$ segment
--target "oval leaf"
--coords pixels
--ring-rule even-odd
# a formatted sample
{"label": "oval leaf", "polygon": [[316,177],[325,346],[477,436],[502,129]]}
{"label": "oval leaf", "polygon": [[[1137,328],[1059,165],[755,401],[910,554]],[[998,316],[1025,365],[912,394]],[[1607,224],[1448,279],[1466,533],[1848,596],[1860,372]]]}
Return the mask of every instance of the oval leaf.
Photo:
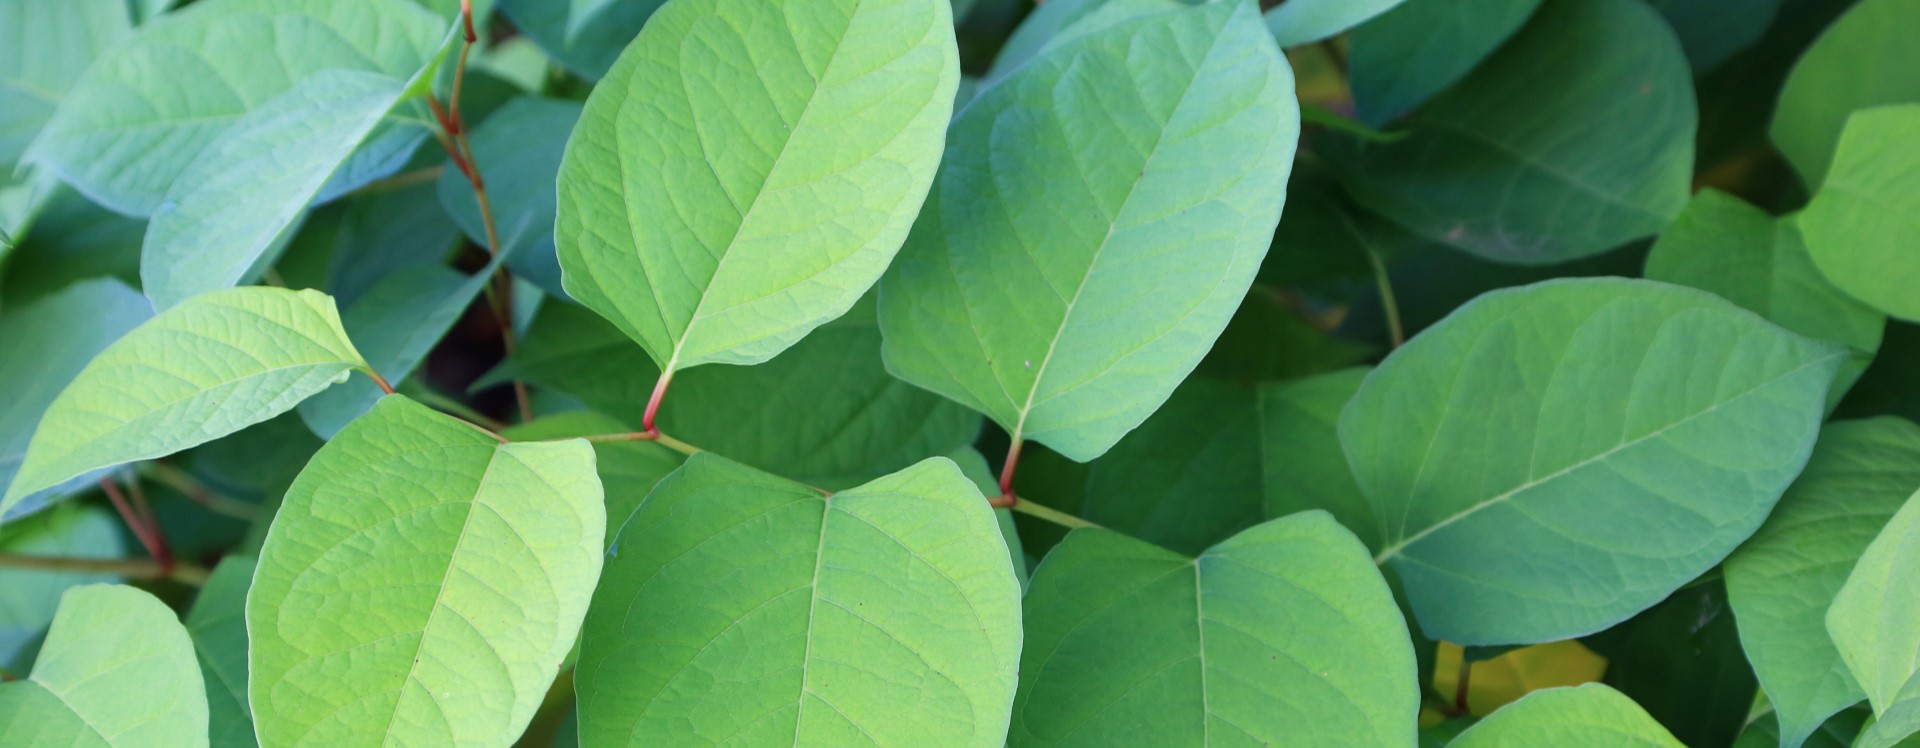
{"label": "oval leaf", "polygon": [[171,609],[150,594],[127,586],[85,585],[66,591],[33,672],[24,680],[0,684],[0,744],[21,748],[67,748],[73,746],[102,746],[106,748],[203,747],[208,746],[208,707],[191,641]]}
{"label": "oval leaf", "polygon": [[1658,13],[1639,0],[1555,0],[1545,3],[1525,27],[1472,74],[1410,118],[1410,135],[1387,143],[1347,137],[1327,139],[1326,155],[1357,200],[1420,234],[1495,261],[1519,264],[1549,264],[1595,254],[1658,231],[1684,206],[1690,191],[1697,117],[1691,71],[1676,38]]}
{"label": "oval leaf", "polygon": [[[91,199],[124,214],[145,216],[159,207],[173,182],[236,121],[323,69],[358,70],[407,80],[439,52],[448,30],[445,20],[407,0],[205,0],[146,25],[85,70],[26,157],[49,166]],[[193,74],[155,74],[189,69]]]}
{"label": "oval leaf", "polygon": [[933,178],[958,79],[957,55],[947,0],[821,0],[787,4],[678,0],[658,12],[590,97],[560,166],[557,235],[566,291],[637,339],[666,373],[706,363],[754,364],[770,359],[821,324],[845,313],[892,261]]}
{"label": "oval leaf", "polygon": [[1920,234],[1920,103],[1861,111],[1849,118],[1827,179],[1800,219],[1813,261],[1827,278],[1851,295],[1891,315],[1910,321],[1920,321],[1920,253],[1915,250],[1914,237]]}
{"label": "oval leaf", "polygon": [[96,469],[168,455],[224,436],[288,411],[300,401],[346,379],[350,370],[367,366],[344,333],[332,299],[320,293],[248,286],[201,295],[149,320],[98,354],[48,407],[17,474],[0,505],[0,515],[26,495]]}
{"label": "oval leaf", "polygon": [[582,745],[856,744],[990,747],[1003,745],[1020,649],[1019,588],[993,514],[979,491],[950,461],[938,458],[831,497],[703,452],[662,482],[632,516],[618,538],[586,626],[577,677]]}
{"label": "oval leaf", "polygon": [[1277,224],[1299,126],[1290,73],[1251,3],[1222,0],[1192,6],[1176,2],[1089,30],[1076,29],[980,93],[954,121],[940,177],[903,252],[883,282],[880,316],[890,372],[985,413],[1019,439],[1036,440],[1080,462],[1099,456],[1162,404],[1218,337],[1250,285]]}
{"label": "oval leaf", "polygon": [[1396,351],[1368,378],[1341,416],[1340,439],[1359,483],[1383,524],[1382,560],[1400,573],[1423,631],[1432,638],[1470,645],[1529,643],[1568,638],[1601,630],[1651,606],[1718,562],[1758,527],[1805,461],[1815,440],[1829,383],[1849,352],[1837,345],[1800,338],[1705,292],[1652,282],[1598,279],[1556,281],[1484,295]]}
{"label": "oval leaf", "polygon": [[1025,603],[1028,640],[1010,745],[1210,745],[1214,744],[1404,746],[1414,743],[1419,696],[1414,657],[1404,619],[1362,544],[1324,512],[1309,512],[1258,525],[1191,559],[1103,529],[1076,530],[1051,551],[1036,573]]}
{"label": "oval leaf", "polygon": [[324,447],[290,488],[268,535],[247,603],[251,704],[262,744],[508,746],[524,730],[572,645],[601,566],[605,516],[592,450],[585,441],[503,444],[469,425],[398,396],[388,396]]}
{"label": "oval leaf", "polygon": [[0,48],[9,52],[0,58],[0,173],[12,173],[12,167],[57,108],[62,96],[100,53],[122,42],[131,33],[132,21],[126,0],[71,0],[47,3],[40,0],[0,0]]}
{"label": "oval leaf", "polygon": [[1348,61],[1355,112],[1361,121],[1378,128],[1440,93],[1468,74],[1525,24],[1543,0],[1410,0],[1354,30],[1350,37]]}
{"label": "oval leaf", "polygon": [[1498,710],[1468,729],[1448,744],[1448,748],[1510,748],[1516,746],[1553,746],[1557,748],[1686,748],[1630,698],[1605,685],[1591,684],[1574,688],[1552,688],[1533,692],[1520,700]]}
{"label": "oval leaf", "polygon": [[142,252],[142,287],[157,308],[164,310],[200,293],[251,280],[247,274],[307,207],[321,187],[400,99],[406,83],[385,75],[348,70],[327,70],[308,77],[240,119],[181,173],[150,221]]}
{"label": "oval leaf", "polygon": [[1743,648],[1778,717],[1780,746],[1798,747],[1832,715],[1865,697],[1827,634],[1826,613],[1854,565],[1879,531],[1920,484],[1920,427],[1898,418],[1831,424],[1823,432],[1809,462],[1762,527],[1724,563],[1724,575]]}
{"label": "oval leaf", "polygon": [[1399,5],[1404,0],[1289,0],[1266,13],[1266,21],[1280,46],[1289,47],[1317,41],[1339,34]]}
{"label": "oval leaf", "polygon": [[1826,614],[1827,629],[1840,654],[1877,714],[1883,717],[1907,702],[1920,703],[1920,596],[1913,593],[1920,588],[1920,501],[1910,497],[1861,555]]}
{"label": "oval leaf", "polygon": [[1849,116],[1859,110],[1883,105],[1920,102],[1920,76],[1880,72],[1920,69],[1920,48],[1912,44],[1912,30],[1920,27],[1920,6],[1908,0],[1861,0],[1828,28],[1797,62],[1781,90],[1770,131],[1770,137],[1811,190],[1821,189]]}

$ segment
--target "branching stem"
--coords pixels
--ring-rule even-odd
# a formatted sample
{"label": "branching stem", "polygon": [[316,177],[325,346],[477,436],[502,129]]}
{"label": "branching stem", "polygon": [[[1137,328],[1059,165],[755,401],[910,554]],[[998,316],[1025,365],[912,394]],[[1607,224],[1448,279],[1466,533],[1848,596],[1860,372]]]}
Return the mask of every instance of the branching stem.
{"label": "branching stem", "polygon": [[160,576],[169,576],[177,564],[156,522],[152,520],[150,510],[143,514],[132,505],[111,477],[99,480],[101,488],[136,538],[152,558],[160,571]]}
{"label": "branching stem", "polygon": [[75,572],[109,574],[133,579],[150,580],[169,579],[193,586],[204,586],[210,575],[206,569],[189,563],[175,563],[169,568],[153,560],[127,559],[100,559],[46,556],[0,553],[0,568],[6,568],[55,572]]}

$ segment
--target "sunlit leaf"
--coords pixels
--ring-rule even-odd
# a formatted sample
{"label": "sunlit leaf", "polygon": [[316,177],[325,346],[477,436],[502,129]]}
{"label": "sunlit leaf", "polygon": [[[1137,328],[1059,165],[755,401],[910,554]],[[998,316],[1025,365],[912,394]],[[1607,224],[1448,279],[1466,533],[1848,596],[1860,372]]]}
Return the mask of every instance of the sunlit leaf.
{"label": "sunlit leaf", "polygon": [[1911,593],[1920,586],[1920,501],[1910,497],[1866,548],[1826,613],[1827,628],[1843,660],[1875,711],[1876,723],[1859,742],[1867,748],[1889,746],[1920,731],[1920,598]]}
{"label": "sunlit leaf", "polygon": [[1920,102],[1920,77],[1883,72],[1920,68],[1920,48],[1913,45],[1908,31],[1920,25],[1920,7],[1907,0],[1861,0],[1829,27],[1794,67],[1779,96],[1770,131],[1773,141],[1811,191],[1821,188],[1850,115],[1859,110],[1891,104]]}
{"label": "sunlit leaf", "polygon": [[208,706],[192,643],[172,611],[149,593],[125,586],[89,585],[69,589],[63,597],[44,648],[30,676],[17,682],[0,683],[0,744],[25,748],[67,748],[71,746],[101,746],[107,748],[147,748],[151,746],[202,748],[208,745]]}
{"label": "sunlit leaf", "polygon": [[1920,286],[1920,252],[1915,251],[1914,237],[1920,234],[1920,104],[1865,110],[1850,117],[1826,180],[1800,220],[1813,261],[1829,280],[1853,296],[1893,316],[1910,321],[1920,321],[1920,295],[1913,291]]}

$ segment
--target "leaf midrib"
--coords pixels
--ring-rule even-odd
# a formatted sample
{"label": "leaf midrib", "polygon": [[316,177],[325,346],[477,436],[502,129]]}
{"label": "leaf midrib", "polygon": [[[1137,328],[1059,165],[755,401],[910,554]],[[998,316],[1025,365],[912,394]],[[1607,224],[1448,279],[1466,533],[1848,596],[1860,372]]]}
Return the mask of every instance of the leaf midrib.
{"label": "leaf midrib", "polygon": [[1531,489],[1558,479],[1658,437],[1672,430],[1714,413],[1723,407],[1755,394],[1807,369],[1846,357],[1846,352],[1830,354],[1811,360],[1753,387],[1749,388],[1699,411],[1548,474],[1528,481],[1473,505],[1387,547],[1374,557],[1376,565],[1384,564],[1408,548],[1436,532],[1488,508],[1500,505]]}

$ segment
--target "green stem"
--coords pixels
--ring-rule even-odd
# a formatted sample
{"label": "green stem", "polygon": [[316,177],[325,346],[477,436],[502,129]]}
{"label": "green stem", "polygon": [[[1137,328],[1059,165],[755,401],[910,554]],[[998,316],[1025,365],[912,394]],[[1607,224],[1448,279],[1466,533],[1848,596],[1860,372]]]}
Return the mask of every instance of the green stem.
{"label": "green stem", "polygon": [[0,568],[7,568],[56,572],[73,572],[107,574],[145,580],[170,579],[194,586],[204,586],[211,574],[204,568],[186,562],[174,562],[170,570],[163,567],[160,562],[152,560],[76,558],[0,553]]}
{"label": "green stem", "polygon": [[1012,505],[1011,509],[1016,512],[1025,514],[1069,528],[1100,528],[1100,525],[1070,514],[1065,513],[1033,502],[1029,500],[1022,499]]}
{"label": "green stem", "polygon": [[1386,267],[1378,252],[1368,247],[1366,253],[1373,270],[1389,330],[1393,347],[1398,348],[1404,344],[1405,336],[1397,302]]}

